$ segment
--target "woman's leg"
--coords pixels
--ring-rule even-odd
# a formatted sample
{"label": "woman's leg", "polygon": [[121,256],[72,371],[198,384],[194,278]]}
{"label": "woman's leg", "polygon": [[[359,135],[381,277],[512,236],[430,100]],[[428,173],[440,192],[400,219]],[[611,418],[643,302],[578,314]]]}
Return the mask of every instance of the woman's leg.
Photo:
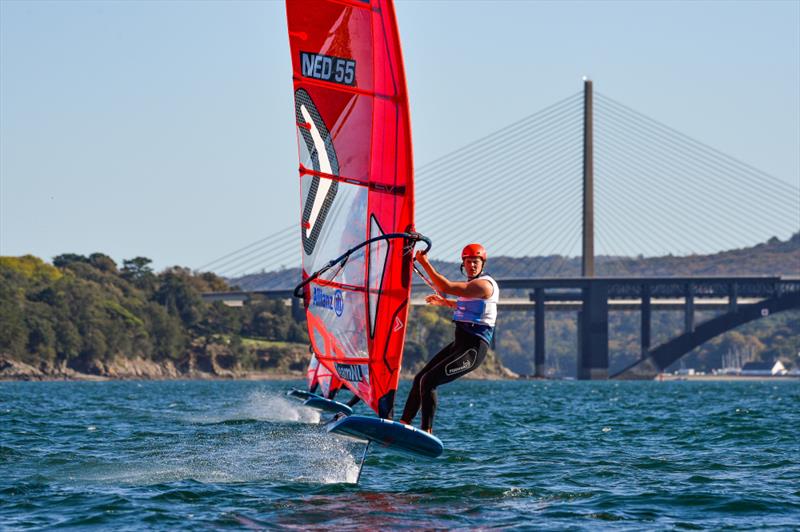
{"label": "woman's leg", "polygon": [[435,365],[430,367],[421,377],[419,382],[422,414],[421,428],[431,433],[435,412],[439,402],[436,391],[437,386],[450,382],[472,371],[482,363],[488,350],[488,344],[478,337],[457,329],[456,334],[456,341],[452,351]]}
{"label": "woman's leg", "polygon": [[440,361],[448,356],[456,343],[452,342],[439,351],[417,374],[414,378],[411,389],[407,398],[402,416],[400,421],[407,424],[411,423],[418,412],[420,408],[420,384],[423,377],[430,368],[437,365]]}

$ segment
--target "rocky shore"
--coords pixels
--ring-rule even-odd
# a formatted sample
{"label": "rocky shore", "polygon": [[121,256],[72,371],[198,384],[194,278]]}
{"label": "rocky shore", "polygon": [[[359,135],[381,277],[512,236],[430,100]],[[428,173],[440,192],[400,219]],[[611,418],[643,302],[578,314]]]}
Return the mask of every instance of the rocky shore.
{"label": "rocky shore", "polygon": [[[227,346],[216,344],[197,344],[178,361],[154,361],[136,357],[132,358],[118,357],[111,361],[103,362],[94,361],[85,366],[79,362],[54,364],[45,363],[35,366],[19,360],[7,354],[0,353],[0,381],[52,381],[56,380],[95,381],[119,380],[232,379],[258,380],[263,379],[304,379],[309,356],[307,347],[299,344],[291,344],[275,347],[252,349],[256,369],[246,370],[238,368],[237,359]],[[490,353],[483,365],[466,377],[474,379],[517,379],[518,375],[504,367],[494,353]],[[401,373],[401,378],[412,378],[419,368],[415,366]]]}
{"label": "rocky shore", "polygon": [[98,381],[121,380],[196,380],[229,379],[258,380],[266,379],[285,380],[303,378],[304,372],[287,373],[264,371],[242,371],[224,370],[217,372],[210,372],[198,370],[183,372],[178,370],[172,362],[156,362],[139,359],[127,360],[106,365],[102,372],[94,373],[81,372],[65,366],[53,367],[41,369],[0,355],[0,381]]}

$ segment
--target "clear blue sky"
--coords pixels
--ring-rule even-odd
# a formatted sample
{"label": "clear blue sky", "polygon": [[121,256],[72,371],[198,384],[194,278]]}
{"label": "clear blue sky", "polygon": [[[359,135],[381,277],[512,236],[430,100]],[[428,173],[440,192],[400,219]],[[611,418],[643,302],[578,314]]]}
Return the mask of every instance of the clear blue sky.
{"label": "clear blue sky", "polygon": [[[284,2],[189,2],[1,1],[0,6],[0,255],[34,254],[47,259],[64,252],[106,252],[118,261],[140,255],[151,257],[158,268],[176,264],[196,267],[298,221],[299,201],[296,176],[297,156]],[[598,91],[800,188],[800,1],[722,2],[399,2],[397,7],[411,97],[415,155],[418,166],[580,90],[582,75],[591,76]],[[516,108],[509,109],[508,89],[516,92]]]}

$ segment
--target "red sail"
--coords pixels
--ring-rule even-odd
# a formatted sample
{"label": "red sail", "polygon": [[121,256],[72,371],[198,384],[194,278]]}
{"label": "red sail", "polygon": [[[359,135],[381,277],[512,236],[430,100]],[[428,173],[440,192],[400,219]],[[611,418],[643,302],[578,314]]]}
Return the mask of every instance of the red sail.
{"label": "red sail", "polygon": [[[286,0],[294,85],[295,105],[300,160],[301,232],[304,279],[325,266],[328,262],[361,243],[384,234],[414,231],[413,171],[408,100],[394,7],[389,0]],[[400,237],[374,241],[305,287],[309,335],[315,356],[381,417],[392,418],[402,356],[411,284],[412,242]]]}
{"label": "red sail", "polygon": [[308,390],[318,389],[315,393],[325,398],[329,398],[331,394],[341,388],[342,382],[326,367],[321,365],[313,353],[306,373]]}

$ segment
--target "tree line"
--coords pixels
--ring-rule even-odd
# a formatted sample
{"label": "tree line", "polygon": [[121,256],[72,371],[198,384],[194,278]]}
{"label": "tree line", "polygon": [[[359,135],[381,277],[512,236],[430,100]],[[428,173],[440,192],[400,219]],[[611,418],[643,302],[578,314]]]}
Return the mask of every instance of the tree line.
{"label": "tree line", "polygon": [[[296,359],[292,368],[296,369],[308,339],[305,322],[295,318],[283,300],[255,300],[241,307],[229,307],[220,302],[207,303],[200,295],[204,292],[232,290],[231,283],[215,274],[174,267],[155,273],[148,258],[137,257],[118,263],[103,253],[84,255],[69,253],[56,256],[50,264],[34,256],[0,257],[0,353],[47,371],[67,367],[84,373],[121,357],[156,361],[171,361],[178,367],[195,345],[221,344],[239,370],[263,369],[256,352],[245,344],[250,339],[292,343]],[[800,363],[800,311],[790,311],[751,323],[716,338],[694,350],[682,360],[686,366],[709,371],[742,354],[762,360],[781,360],[790,367]],[[673,275],[751,273],[752,268],[766,274],[800,273],[800,233],[783,242],[775,239],[755,247],[708,256],[631,260],[626,267],[643,275],[663,274],[665,262]],[[446,309],[414,307],[410,314],[404,358],[406,369],[421,365],[452,339],[451,315]],[[495,352],[506,367],[520,374],[533,374],[533,317],[531,313],[505,313],[498,322]],[[549,313],[546,324],[547,363],[554,376],[575,375],[577,326],[575,313]],[[639,358],[639,312],[615,312],[610,315],[609,340],[612,372],[633,362]],[[653,312],[653,347],[678,333],[684,324],[680,312]],[[500,258],[490,263],[491,273],[499,277],[510,259]],[[272,368],[284,353],[274,345],[270,349]],[[698,323],[712,316],[698,313]]]}
{"label": "tree line", "polygon": [[194,342],[223,341],[237,358],[237,367],[248,369],[256,365],[250,353],[241,346],[243,337],[304,343],[308,341],[305,325],[292,318],[290,310],[282,301],[263,300],[237,308],[228,307],[220,302],[208,303],[202,299],[201,292],[230,290],[229,284],[213,273],[196,273],[186,268],[174,267],[155,274],[149,258],[139,257],[123,261],[121,267],[105,254],[95,253],[87,256],[69,253],[55,257],[51,265],[34,256],[0,257],[0,353],[45,370],[65,367],[84,372],[101,362],[106,364],[120,357],[179,363]]}

